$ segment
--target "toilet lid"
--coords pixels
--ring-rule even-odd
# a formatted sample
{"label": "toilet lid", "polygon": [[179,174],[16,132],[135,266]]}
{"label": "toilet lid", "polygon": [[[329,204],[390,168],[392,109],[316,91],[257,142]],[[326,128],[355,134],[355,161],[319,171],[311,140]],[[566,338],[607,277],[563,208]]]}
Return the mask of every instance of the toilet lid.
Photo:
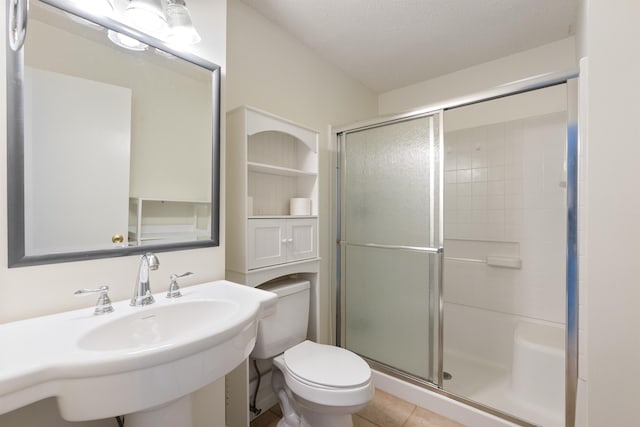
{"label": "toilet lid", "polygon": [[284,361],[288,370],[297,377],[309,382],[329,387],[344,388],[358,386],[370,380],[371,372],[369,367],[365,361],[354,353],[339,347],[319,344],[309,341],[305,341],[284,352]]}

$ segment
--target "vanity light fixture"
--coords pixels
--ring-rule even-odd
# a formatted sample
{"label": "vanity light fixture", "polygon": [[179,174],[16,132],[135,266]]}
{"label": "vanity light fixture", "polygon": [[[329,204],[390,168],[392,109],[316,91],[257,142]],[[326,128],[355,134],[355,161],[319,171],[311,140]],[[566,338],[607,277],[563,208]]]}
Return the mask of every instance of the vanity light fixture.
{"label": "vanity light fixture", "polygon": [[154,36],[161,36],[167,34],[168,30],[167,18],[165,14],[161,0],[129,0],[128,4],[125,10],[124,15],[125,19],[133,26]]}
{"label": "vanity light fixture", "polygon": [[[193,24],[191,16],[184,0],[87,0],[91,2],[104,2],[109,4],[111,11],[120,16],[121,20],[131,26],[168,43],[176,45],[190,45],[200,42],[201,38]],[[148,46],[144,43],[138,42],[122,34],[109,32],[108,38],[119,46],[129,49],[139,51],[146,50]],[[86,0],[72,0],[77,2]],[[116,2],[115,8],[112,2]]]}
{"label": "vanity light fixture", "polygon": [[191,16],[187,8],[184,0],[167,0],[167,21],[169,25],[169,33],[168,40],[173,43],[180,44],[193,44],[198,43],[201,39],[193,24]]}
{"label": "vanity light fixture", "polygon": [[[193,24],[191,16],[184,0],[69,0],[75,4],[96,15],[110,16],[165,42],[177,45],[190,45],[200,42],[201,38]],[[139,51],[147,50],[148,45],[123,34],[110,30],[107,37],[116,45],[130,50]],[[78,21],[83,19],[77,17],[73,19]],[[91,24],[87,21],[82,24]]]}

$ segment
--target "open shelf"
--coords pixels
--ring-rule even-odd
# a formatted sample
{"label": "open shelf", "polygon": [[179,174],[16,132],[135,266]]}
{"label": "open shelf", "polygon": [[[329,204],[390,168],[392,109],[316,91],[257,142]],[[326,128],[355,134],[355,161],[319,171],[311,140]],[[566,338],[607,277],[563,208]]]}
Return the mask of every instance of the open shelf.
{"label": "open shelf", "polygon": [[[227,113],[227,184],[227,235],[233,235],[234,239],[227,239],[227,270],[246,275],[262,268],[293,262],[293,258],[276,259],[261,259],[263,254],[275,250],[283,254],[288,251],[295,253],[294,259],[302,256],[306,259],[317,258],[317,246],[319,175],[318,132],[274,115],[248,107],[241,107]],[[248,262],[252,254],[262,260],[257,264]],[[293,202],[298,208],[291,209],[292,199],[308,199]],[[304,255],[297,252],[305,245]],[[290,212],[307,214],[291,216]],[[287,235],[287,242],[281,240]]]}
{"label": "open shelf", "polygon": [[135,244],[139,246],[153,244],[161,244],[174,242],[193,241],[211,239],[210,223],[211,219],[211,202],[199,200],[172,200],[152,198],[132,197],[129,204],[129,221],[128,240],[130,244]]}
{"label": "open shelf", "polygon": [[315,177],[318,175],[316,172],[312,172],[296,169],[288,168],[261,163],[253,162],[247,162],[249,172],[261,173],[274,175],[298,177],[303,176]]}

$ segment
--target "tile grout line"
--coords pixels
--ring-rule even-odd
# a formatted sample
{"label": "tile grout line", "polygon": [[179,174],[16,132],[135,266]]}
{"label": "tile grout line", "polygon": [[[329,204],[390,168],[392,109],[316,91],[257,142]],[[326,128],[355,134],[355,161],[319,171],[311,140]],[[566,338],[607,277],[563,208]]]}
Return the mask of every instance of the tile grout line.
{"label": "tile grout line", "polygon": [[401,427],[407,427],[408,424],[411,417],[417,410],[418,406],[416,405],[415,404],[413,409],[407,418],[404,422]]}
{"label": "tile grout line", "polygon": [[365,416],[359,413],[355,413],[357,414],[352,414],[359,417],[369,422],[375,426],[378,427],[383,427],[381,426],[372,420]]}
{"label": "tile grout line", "polygon": [[352,414],[352,419],[353,421],[353,417],[358,417],[368,422],[375,427],[383,427],[378,424],[374,422],[363,416],[356,413],[357,414]]}

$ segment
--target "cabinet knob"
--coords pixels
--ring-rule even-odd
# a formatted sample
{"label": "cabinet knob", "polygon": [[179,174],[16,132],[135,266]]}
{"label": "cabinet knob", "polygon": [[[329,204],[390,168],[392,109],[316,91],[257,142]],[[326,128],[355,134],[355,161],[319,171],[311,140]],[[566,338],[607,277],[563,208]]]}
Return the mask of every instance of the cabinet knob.
{"label": "cabinet knob", "polygon": [[123,243],[124,239],[123,235],[119,234],[114,234],[112,237],[112,243]]}
{"label": "cabinet knob", "polygon": [[293,242],[293,238],[288,238],[287,241],[287,243],[292,243]]}

